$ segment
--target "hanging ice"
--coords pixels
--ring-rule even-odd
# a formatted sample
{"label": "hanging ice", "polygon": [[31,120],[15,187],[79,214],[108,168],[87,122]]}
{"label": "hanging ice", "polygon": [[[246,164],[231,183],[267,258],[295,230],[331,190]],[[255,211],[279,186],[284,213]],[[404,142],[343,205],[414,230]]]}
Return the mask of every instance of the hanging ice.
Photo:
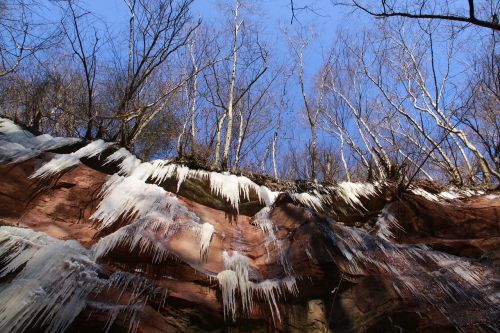
{"label": "hanging ice", "polygon": [[360,208],[365,209],[360,199],[361,197],[368,198],[376,194],[377,192],[377,188],[382,184],[378,183],[373,184],[367,183],[340,182],[335,188],[336,192],[341,199],[353,208]]}
{"label": "hanging ice", "polygon": [[389,241],[394,237],[393,233],[393,229],[396,228],[402,230],[400,225],[399,225],[398,221],[392,213],[390,204],[387,204],[382,210],[379,215],[375,224],[378,228],[376,235],[384,240]]}
{"label": "hanging ice", "polygon": [[[483,195],[486,193],[480,190],[464,189],[460,189],[453,187],[448,188],[448,190],[435,194],[433,194],[425,190],[425,189],[414,186],[410,186],[410,192],[416,195],[421,196],[430,201],[446,203],[446,200],[453,200],[472,197],[475,196]],[[441,200],[444,199],[445,201]]]}
{"label": "hanging ice", "polygon": [[202,260],[206,258],[208,254],[208,251],[210,243],[211,242],[214,231],[215,230],[213,225],[211,224],[206,222],[201,225],[201,227],[198,227],[198,236],[200,240],[199,242],[200,246],[200,256]]}
{"label": "hanging ice", "polygon": [[210,184],[211,193],[220,197],[227,201],[237,211],[240,201],[240,197],[248,201],[252,190],[256,194],[260,202],[268,206],[272,204],[279,193],[271,191],[265,186],[261,186],[255,183],[246,177],[233,175],[226,173],[210,172],[202,170],[192,170],[185,166],[172,163],[168,160],[157,160],[150,162],[142,162],[127,150],[125,148],[121,148],[107,158],[105,164],[119,162],[119,174],[125,176],[131,176],[145,181],[150,179],[158,185],[168,179],[175,178],[177,181],[177,191],[179,191],[182,185],[187,179],[208,180]]}
{"label": "hanging ice", "polygon": [[98,265],[88,256],[88,251],[75,241],[59,241],[44,234],[27,229],[8,227],[0,227],[0,257],[4,266],[0,272],[0,278],[5,278],[8,273],[19,271],[13,279],[2,283],[0,289],[0,332],[21,332],[30,330],[34,327],[42,327],[47,332],[64,332],[86,305],[86,298],[100,283],[97,273]]}
{"label": "hanging ice", "polygon": [[277,300],[280,297],[284,296],[285,291],[293,295],[297,295],[298,291],[296,285],[295,277],[288,277],[282,280],[266,280],[256,283],[249,280],[249,274],[250,268],[249,263],[249,259],[235,251],[230,255],[224,250],[223,258],[225,269],[216,276],[221,287],[223,302],[224,316],[226,320],[230,317],[234,321],[238,312],[236,295],[239,293],[241,306],[241,311],[243,315],[248,315],[253,307],[254,296],[264,299],[265,303],[269,306],[272,314],[273,322],[276,318],[281,321]]}
{"label": "hanging ice", "polygon": [[322,199],[322,195],[321,195],[315,191],[314,192],[313,194],[305,193],[307,192],[301,193],[294,193],[290,194],[290,197],[296,201],[300,202],[303,206],[309,207],[317,211],[320,211],[323,207]]}
{"label": "hanging ice", "polygon": [[126,176],[130,175],[135,168],[140,164],[141,164],[141,160],[134,155],[129,152],[126,148],[121,148],[106,158],[104,165],[115,162],[121,161],[119,165],[120,171],[119,169],[119,174]]}
{"label": "hanging ice", "polygon": [[268,262],[272,259],[270,255],[270,250],[273,246],[277,254],[278,259],[285,273],[290,276],[293,272],[292,268],[287,260],[285,252],[283,248],[282,240],[278,239],[276,235],[276,227],[271,219],[270,215],[271,209],[270,207],[265,207],[255,214],[252,220],[255,225],[261,229],[264,234],[265,238],[264,245],[266,249]]}
{"label": "hanging ice", "polygon": [[456,313],[456,301],[476,307],[480,303],[486,310],[484,316],[494,317],[500,315],[500,308],[498,300],[491,300],[491,291],[495,288],[492,284],[496,273],[491,268],[448,254],[436,251],[422,245],[403,245],[390,243],[382,239],[371,235],[363,230],[334,223],[330,227],[325,226],[325,232],[331,239],[333,245],[343,254],[343,259],[335,259],[338,267],[345,267],[347,273],[356,275],[371,274],[388,274],[393,282],[394,289],[399,295],[403,294],[434,306],[447,318],[459,328],[462,317],[451,317],[450,313]]}
{"label": "hanging ice", "polygon": [[98,155],[107,148],[111,145],[111,143],[107,143],[102,140],[98,140],[92,142],[80,149],[75,152],[68,154],[58,155],[38,169],[30,178],[36,178],[40,177],[43,178],[55,175],[59,173],[80,163],[80,159],[86,157],[90,158]]}
{"label": "hanging ice", "polygon": [[41,153],[41,152],[35,149],[27,148],[20,144],[16,143],[8,142],[9,141],[0,140],[0,163],[16,163],[25,161],[34,157]]}
{"label": "hanging ice", "polygon": [[69,138],[53,137],[47,134],[36,136],[29,132],[21,128],[9,119],[0,118],[0,163],[16,163],[24,161],[38,155],[43,151],[55,149],[67,145],[73,144],[81,140],[77,138]]}
{"label": "hanging ice", "polygon": [[200,248],[200,258],[204,259],[207,254],[214,230],[213,226],[208,223],[202,223],[198,217],[179,201],[177,197],[167,192],[157,185],[145,183],[141,180],[132,176],[126,177],[115,175],[110,177],[103,186],[101,194],[103,198],[91,218],[100,222],[99,230],[113,226],[119,219],[130,220],[132,223],[123,227],[103,238],[94,246],[93,251],[97,258],[104,256],[112,250],[119,246],[125,246],[131,251],[137,249],[142,253],[152,254],[154,262],[163,261],[169,254],[168,249],[165,243],[174,233],[181,229],[193,231],[199,238]]}
{"label": "hanging ice", "polygon": [[236,303],[235,296],[238,285],[238,278],[235,271],[229,270],[225,270],[218,273],[217,277],[221,290],[223,301],[223,307],[224,319],[226,320],[230,317],[234,323],[236,319]]}
{"label": "hanging ice", "polygon": [[92,214],[91,218],[99,221],[101,230],[114,224],[120,218],[130,218],[139,219],[143,218],[148,214],[155,212],[165,216],[166,220],[180,222],[182,218],[185,223],[199,222],[199,218],[193,213],[189,212],[185,206],[181,205],[178,199],[157,185],[145,183],[137,178],[112,175],[103,186],[101,192],[102,200],[99,204],[97,210]]}

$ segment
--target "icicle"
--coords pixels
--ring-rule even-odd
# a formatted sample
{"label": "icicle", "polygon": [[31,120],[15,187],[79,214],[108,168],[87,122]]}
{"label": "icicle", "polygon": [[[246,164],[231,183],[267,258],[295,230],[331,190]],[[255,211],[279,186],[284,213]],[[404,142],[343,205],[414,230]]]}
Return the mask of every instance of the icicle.
{"label": "icicle", "polygon": [[24,147],[23,145],[2,140],[0,140],[0,163],[17,163],[25,161],[34,157],[42,153],[38,150],[33,149]]}
{"label": "icicle", "polygon": [[234,250],[232,256],[229,256],[227,252],[223,251],[223,258],[225,269],[229,269],[235,272],[238,280],[238,288],[241,296],[242,310],[243,314],[248,314],[251,308],[252,302],[252,292],[251,288],[252,286],[249,280],[249,261],[247,257],[240,254]]}
{"label": "icicle", "polygon": [[203,258],[207,254],[214,227],[207,223],[201,224],[199,218],[182,204],[176,196],[170,194],[160,187],[153,184],[148,184],[132,176],[126,177],[114,175],[104,184],[101,194],[103,198],[91,218],[100,222],[99,230],[112,226],[121,218],[126,219],[133,219],[132,223],[121,228],[109,235],[100,239],[98,243],[93,246],[93,252],[96,258],[103,257],[118,246],[125,246],[131,251],[139,249],[140,253],[148,253],[153,255],[153,262],[161,262],[170,254],[164,242],[181,228],[194,231],[200,236],[200,253]]}
{"label": "icicle", "polygon": [[28,131],[24,130],[10,120],[4,118],[0,118],[0,163],[16,163],[24,161],[34,157],[47,150],[52,150],[67,145],[73,144],[81,140],[77,138],[69,138],[53,137],[47,134],[35,136]]}
{"label": "icicle", "polygon": [[253,219],[253,223],[262,230],[264,234],[269,241],[274,241],[276,240],[276,236],[275,234],[276,228],[269,215],[271,210],[271,208],[269,207],[265,207],[262,209],[254,215]]}
{"label": "icicle", "polygon": [[189,213],[186,207],[181,204],[175,196],[169,194],[162,188],[153,184],[148,184],[134,177],[124,177],[116,175],[110,177],[103,186],[101,194],[103,198],[98,207],[90,218],[100,221],[100,228],[101,230],[114,224],[120,217],[125,218],[141,218],[150,213],[155,211],[166,215],[166,219],[173,220],[173,215],[178,214],[182,215],[190,221],[198,222],[199,218],[193,213]]}
{"label": "icicle", "polygon": [[218,273],[217,278],[219,283],[221,287],[222,296],[223,300],[224,318],[226,320],[230,317],[234,323],[236,319],[236,306],[235,295],[238,284],[238,278],[235,271],[229,270],[225,270]]}
{"label": "icicle", "polygon": [[276,323],[276,316],[280,322],[281,321],[280,316],[278,305],[276,299],[281,293],[281,287],[279,281],[265,280],[255,285],[255,289],[257,293],[266,300],[267,304],[269,304],[273,321],[273,323]]}
{"label": "icicle", "polygon": [[374,237],[363,230],[334,223],[332,227],[335,233],[326,225],[325,230],[330,229],[326,234],[332,239],[332,242],[340,251],[348,262],[341,261],[336,263],[340,267],[345,267],[346,273],[359,275],[368,274],[388,274],[393,282],[397,293],[401,295],[407,293],[419,300],[430,303],[437,306],[443,314],[459,327],[461,318],[451,318],[446,311],[453,311],[454,303],[458,301],[476,305],[480,304],[489,310],[485,312],[484,316],[497,316],[500,312],[498,305],[490,303],[491,287],[496,273],[486,266],[471,262],[465,259],[436,251],[421,245],[403,245],[390,243],[378,237]]}
{"label": "icicle", "polygon": [[120,169],[119,173],[122,175],[130,175],[132,172],[141,162],[136,156],[132,154],[125,148],[121,148],[106,158],[104,165],[115,162],[121,161],[120,166],[119,164]]}
{"label": "icicle", "polygon": [[253,223],[263,231],[265,238],[264,245],[266,249],[268,262],[271,260],[269,248],[273,245],[276,251],[278,259],[283,269],[287,275],[291,275],[293,272],[293,270],[289,263],[283,250],[282,241],[276,237],[276,228],[273,222],[270,217],[271,207],[265,207],[253,216]]}
{"label": "icicle", "polygon": [[305,193],[307,192],[301,193],[294,193],[290,194],[290,197],[294,200],[299,202],[303,205],[318,211],[322,210],[323,206],[322,201],[322,196],[316,191],[315,190],[313,194]]}
{"label": "icicle", "polygon": [[185,180],[189,172],[189,168],[184,166],[178,166],[176,170],[176,174],[178,182],[177,187],[177,192],[179,191],[180,187]]}
{"label": "icicle", "polygon": [[0,287],[0,331],[5,332],[22,332],[37,327],[45,328],[45,332],[64,332],[86,305],[86,297],[99,285],[100,281],[97,275],[97,265],[88,255],[88,251],[75,241],[62,241],[51,238],[45,234],[26,229],[7,227],[0,227],[0,255],[4,264],[0,277],[5,277],[9,272],[19,271],[13,278]]}
{"label": "icicle", "polygon": [[80,158],[86,157],[90,158],[98,155],[99,154],[111,145],[111,143],[107,143],[102,140],[98,140],[92,142],[77,151],[70,154],[62,155],[58,155],[38,169],[35,173],[30,176],[30,178],[46,177],[55,175],[59,173],[80,163]]}
{"label": "icicle", "polygon": [[232,320],[235,321],[237,311],[235,295],[238,290],[241,300],[242,312],[245,316],[249,314],[253,306],[253,295],[261,297],[269,306],[271,310],[273,321],[277,318],[281,321],[277,300],[286,291],[294,295],[298,294],[295,278],[291,277],[281,280],[266,280],[256,283],[249,280],[249,259],[235,251],[230,255],[224,250],[223,255],[224,266],[226,270],[220,272],[217,276],[222,291],[223,299],[224,316],[226,320],[231,315]]}
{"label": "icicle", "polygon": [[210,172],[210,187],[212,193],[223,198],[229,202],[235,210],[238,210],[239,200],[239,191],[238,180],[237,176],[228,174],[222,174],[215,172]]}
{"label": "icicle", "polygon": [[208,223],[204,223],[198,228],[198,232],[200,247],[200,256],[202,260],[206,258],[207,257],[210,244],[214,231],[214,227],[212,224]]}
{"label": "icicle", "polygon": [[387,204],[382,210],[379,215],[375,224],[378,228],[376,235],[384,240],[389,241],[394,237],[393,233],[391,229],[396,228],[402,229],[397,220],[390,210],[391,206]]}
{"label": "icicle", "polygon": [[446,191],[441,192],[436,194],[432,194],[425,190],[417,187],[411,186],[410,188],[410,192],[416,195],[422,196],[423,197],[430,201],[439,202],[444,202],[440,199],[448,200],[451,201],[459,199],[472,197],[475,196],[483,195],[486,193],[480,190],[464,189],[459,189],[455,187],[451,187]]}
{"label": "icicle", "polygon": [[423,197],[430,201],[438,202],[439,200],[439,198],[435,195],[428,192],[421,188],[411,188],[410,191],[411,192],[416,195],[422,196]]}
{"label": "icicle", "polygon": [[374,184],[364,183],[342,182],[337,185],[338,186],[333,187],[336,192],[343,201],[353,208],[360,208],[365,209],[365,208],[360,200],[361,197],[368,198],[376,194],[377,192],[377,187],[382,185],[378,183]]}
{"label": "icicle", "polygon": [[220,197],[227,201],[236,210],[238,210],[241,195],[244,200],[250,200],[250,191],[254,191],[257,195],[260,202],[270,206],[274,201],[279,193],[271,191],[266,186],[259,186],[246,177],[233,175],[226,173],[209,172],[202,170],[192,170],[185,166],[172,163],[168,160],[158,160],[143,163],[127,150],[123,148],[121,148],[106,159],[106,164],[108,163],[121,161],[120,166],[120,175],[133,177],[143,180],[152,179],[156,184],[160,184],[168,179],[175,178],[177,181],[177,192],[187,179],[210,180],[210,185],[211,193]]}
{"label": "icicle", "polygon": [[258,192],[259,201],[267,206],[271,206],[275,201],[277,197],[281,192],[272,191],[268,188],[265,186],[258,186],[254,189]]}
{"label": "icicle", "polygon": [[159,184],[166,180],[167,179],[172,178],[176,172],[177,166],[174,164],[169,164],[169,161],[156,160],[152,162],[153,166],[153,170],[151,176],[154,181],[158,184]]}

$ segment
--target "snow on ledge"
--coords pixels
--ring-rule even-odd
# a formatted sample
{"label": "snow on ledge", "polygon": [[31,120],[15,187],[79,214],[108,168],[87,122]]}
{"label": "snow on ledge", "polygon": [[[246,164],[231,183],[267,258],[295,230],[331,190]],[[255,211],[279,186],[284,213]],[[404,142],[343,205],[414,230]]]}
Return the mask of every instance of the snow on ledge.
{"label": "snow on ledge", "polygon": [[46,163],[32,174],[29,178],[43,178],[56,175],[80,163],[80,159],[86,157],[90,158],[98,155],[106,149],[112,144],[105,142],[102,140],[94,141],[74,152],[69,154],[62,154],[58,155],[48,162]]}
{"label": "snow on ledge", "polygon": [[44,151],[56,149],[64,146],[73,144],[81,141],[80,139],[76,138],[53,137],[47,133],[39,136],[35,136],[31,133],[23,129],[12,121],[8,119],[0,117],[0,163],[16,163],[25,161],[38,155]]}

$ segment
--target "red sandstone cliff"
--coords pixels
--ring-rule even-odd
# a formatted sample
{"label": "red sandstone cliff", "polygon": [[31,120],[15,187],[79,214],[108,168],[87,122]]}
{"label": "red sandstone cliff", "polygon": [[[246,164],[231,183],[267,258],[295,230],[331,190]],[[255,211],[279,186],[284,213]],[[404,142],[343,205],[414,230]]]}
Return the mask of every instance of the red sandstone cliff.
{"label": "red sandstone cliff", "polygon": [[0,327],[14,331],[123,332],[202,332],[211,331],[274,332],[373,332],[408,331],[412,332],[499,331],[500,297],[498,260],[500,245],[500,193],[452,191],[435,193],[415,187],[401,193],[392,183],[362,184],[345,183],[331,186],[282,184],[198,170],[179,165],[142,163],[124,151],[108,146],[82,153],[86,145],[73,143],[58,155],[41,150],[24,161],[4,158],[0,168],[0,300]]}

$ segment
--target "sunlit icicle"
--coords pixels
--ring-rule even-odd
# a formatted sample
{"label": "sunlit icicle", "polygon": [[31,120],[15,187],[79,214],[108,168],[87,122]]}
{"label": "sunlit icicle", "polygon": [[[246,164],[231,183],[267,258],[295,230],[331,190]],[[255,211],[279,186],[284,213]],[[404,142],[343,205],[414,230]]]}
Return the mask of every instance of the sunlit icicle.
{"label": "sunlit icicle", "polygon": [[54,149],[79,142],[81,139],[74,138],[53,137],[47,134],[36,136],[20,127],[10,120],[0,117],[0,163],[17,163],[25,161],[34,157],[45,151]]}
{"label": "sunlit icicle", "polygon": [[315,191],[311,194],[306,192],[302,193],[291,193],[290,196],[293,200],[297,201],[306,207],[308,207],[314,209],[315,211],[319,211],[323,209],[322,195],[320,194],[316,191]]}
{"label": "sunlit icicle", "polygon": [[287,292],[295,296],[299,293],[296,285],[296,281],[294,277],[288,277],[282,280],[270,279],[264,280],[256,283],[249,280],[249,259],[235,251],[230,255],[224,250],[223,258],[225,269],[216,276],[221,287],[223,302],[224,315],[226,320],[230,317],[234,321],[238,312],[236,296],[239,292],[242,309],[241,314],[248,315],[253,308],[254,296],[262,298],[270,308],[272,314],[273,322],[276,322],[276,319],[281,320],[278,305],[278,299]]}
{"label": "sunlit icicle", "polygon": [[206,222],[201,225],[197,228],[197,233],[199,238],[200,250],[200,256],[203,261],[206,257],[207,257],[210,244],[214,231],[215,230],[213,225],[209,223]]}
{"label": "sunlit icicle", "polygon": [[40,151],[52,150],[58,148],[76,143],[82,140],[75,138],[53,137],[48,134],[43,134],[35,137],[33,134],[17,125],[12,121],[8,119],[0,117],[0,140],[19,144],[28,149],[32,149]]}
{"label": "sunlit icicle", "polygon": [[359,183],[347,182],[340,182],[335,188],[336,192],[343,201],[353,208],[360,208],[365,209],[360,199],[361,197],[367,198],[371,197],[377,193],[377,187],[382,184]]}
{"label": "sunlit icicle", "polygon": [[0,277],[4,277],[7,273],[20,270],[12,279],[0,287],[0,332],[21,332],[30,330],[34,327],[44,328],[46,332],[64,332],[86,305],[86,298],[101,282],[97,275],[98,266],[90,257],[88,251],[75,241],[62,241],[51,238],[45,234],[27,229],[8,227],[0,227],[0,255],[5,265]]}
{"label": "sunlit icicle", "polygon": [[48,162],[46,163],[32,174],[29,178],[43,178],[55,175],[59,173],[80,163],[80,159],[85,157],[90,158],[99,155],[103,151],[109,147],[112,143],[107,143],[102,140],[98,140],[92,142],[76,151],[70,154],[58,155]]}

